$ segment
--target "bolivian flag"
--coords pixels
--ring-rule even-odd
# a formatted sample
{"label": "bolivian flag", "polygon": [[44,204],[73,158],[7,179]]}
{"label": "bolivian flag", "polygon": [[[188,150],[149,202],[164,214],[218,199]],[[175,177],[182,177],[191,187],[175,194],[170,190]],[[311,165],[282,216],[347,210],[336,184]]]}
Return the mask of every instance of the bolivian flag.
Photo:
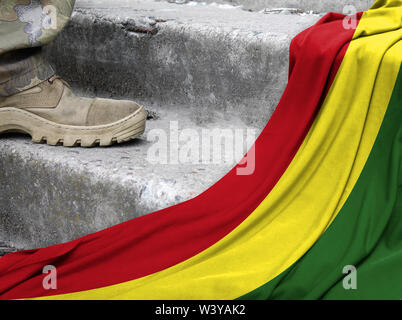
{"label": "bolivian flag", "polygon": [[[352,17],[331,13],[325,16],[315,25],[298,35],[291,43],[289,81],[279,105],[253,147],[255,151],[255,172],[247,175],[238,174],[244,164],[239,164],[215,185],[194,199],[166,209],[60,245],[10,254],[0,259],[0,299],[36,298],[57,299],[368,299],[402,299],[402,74],[400,70],[402,57],[402,0],[379,0],[368,11]],[[47,264],[57,268],[57,290],[45,290],[42,283],[45,276],[42,271]],[[356,269],[356,286],[353,291],[344,289],[345,270],[349,265]]]}

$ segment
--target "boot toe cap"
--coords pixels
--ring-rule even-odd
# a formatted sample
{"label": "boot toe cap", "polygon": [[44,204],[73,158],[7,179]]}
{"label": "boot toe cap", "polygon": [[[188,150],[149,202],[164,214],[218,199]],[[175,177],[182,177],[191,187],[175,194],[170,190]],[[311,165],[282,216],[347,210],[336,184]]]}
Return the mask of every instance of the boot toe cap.
{"label": "boot toe cap", "polygon": [[125,100],[121,100],[103,99],[98,98],[94,100],[94,101],[88,113],[87,121],[87,125],[91,126],[102,125],[112,123],[118,121],[139,111],[143,107],[132,101]]}

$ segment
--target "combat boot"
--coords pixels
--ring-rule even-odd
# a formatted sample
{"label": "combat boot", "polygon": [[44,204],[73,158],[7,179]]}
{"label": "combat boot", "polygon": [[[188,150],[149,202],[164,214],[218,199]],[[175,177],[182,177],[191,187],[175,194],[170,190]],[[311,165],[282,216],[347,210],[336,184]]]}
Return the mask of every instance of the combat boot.
{"label": "combat boot", "polygon": [[115,142],[119,143],[136,138],[144,132],[147,114],[143,107],[132,101],[95,98],[85,98],[74,95],[67,83],[58,77],[54,76],[36,86],[8,97],[0,97],[0,133],[9,132],[21,132],[28,133],[34,142],[45,142],[50,145],[79,146],[85,147],[100,146],[108,146]]}

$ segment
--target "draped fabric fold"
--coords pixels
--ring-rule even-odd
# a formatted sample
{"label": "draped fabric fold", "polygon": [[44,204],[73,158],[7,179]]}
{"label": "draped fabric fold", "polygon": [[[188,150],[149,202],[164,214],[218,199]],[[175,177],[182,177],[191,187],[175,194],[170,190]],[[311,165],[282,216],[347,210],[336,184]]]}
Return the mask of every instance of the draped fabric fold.
{"label": "draped fabric fold", "polygon": [[[276,111],[255,143],[255,172],[250,175],[237,175],[239,164],[215,185],[196,198],[183,203],[64,244],[7,255],[0,259],[0,299],[36,298],[65,299],[234,299],[241,297],[245,299],[402,298],[402,278],[398,268],[402,261],[402,206],[400,190],[402,176],[399,169],[401,163],[402,83],[400,69],[402,54],[402,0],[379,0],[368,11],[357,15],[357,30],[345,27],[345,16],[331,13],[322,18],[317,24],[299,34],[291,43],[289,82]],[[342,286],[343,266],[355,265],[359,276],[358,290],[345,291]],[[44,290],[42,268],[49,264],[57,268],[58,290]]]}

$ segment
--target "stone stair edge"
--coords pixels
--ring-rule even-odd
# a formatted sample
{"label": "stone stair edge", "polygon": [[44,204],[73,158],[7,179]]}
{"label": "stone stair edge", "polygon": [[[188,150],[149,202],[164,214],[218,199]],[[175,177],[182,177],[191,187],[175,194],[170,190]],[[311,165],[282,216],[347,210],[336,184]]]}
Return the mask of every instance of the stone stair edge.
{"label": "stone stair edge", "polygon": [[236,6],[240,7],[244,10],[255,11],[275,9],[298,9],[305,12],[313,11],[318,13],[337,12],[342,13],[344,9],[353,7],[358,11],[363,11],[368,10],[375,1],[373,0],[335,0],[337,1],[329,0],[158,0],[161,1],[166,1],[170,3],[183,4],[191,5],[192,3],[200,5],[221,4]]}

